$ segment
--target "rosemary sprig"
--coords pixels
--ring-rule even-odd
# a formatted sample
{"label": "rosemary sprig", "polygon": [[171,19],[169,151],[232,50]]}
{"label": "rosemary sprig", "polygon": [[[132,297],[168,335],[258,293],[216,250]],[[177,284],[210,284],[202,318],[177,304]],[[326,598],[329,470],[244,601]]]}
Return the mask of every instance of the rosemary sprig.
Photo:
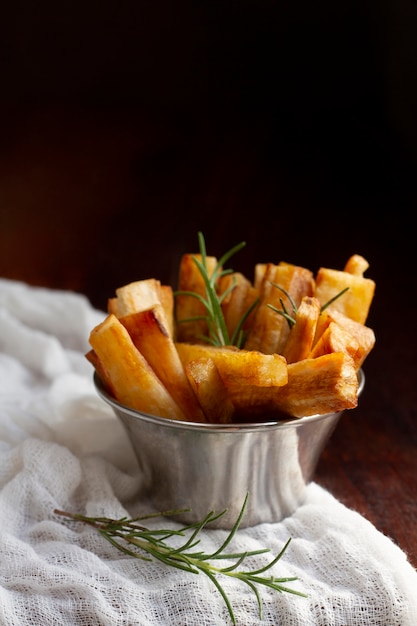
{"label": "rosemary sprig", "polygon": [[238,347],[242,347],[245,337],[243,331],[243,326],[245,321],[257,304],[257,301],[252,304],[244,314],[237,325],[231,337],[229,336],[222,308],[222,303],[224,300],[236,286],[234,281],[226,291],[218,295],[217,288],[218,281],[224,276],[233,273],[233,269],[223,269],[228,260],[246,245],[246,242],[242,242],[236,245],[227,252],[219,259],[211,276],[209,275],[206,261],[207,257],[205,241],[203,234],[199,231],[198,236],[201,260],[194,256],[193,260],[199,270],[204,282],[205,288],[205,297],[200,294],[193,292],[180,290],[175,292],[175,295],[182,295],[194,297],[200,301],[204,307],[206,315],[179,320],[180,323],[188,322],[202,319],[206,321],[208,329],[208,335],[200,338],[213,345],[218,346],[233,345]]}
{"label": "rosemary sprig", "polygon": [[290,302],[292,309],[293,316],[289,314],[282,297],[280,299],[281,309],[279,309],[273,305],[269,304],[268,303],[268,307],[285,318],[287,321],[290,329],[295,325],[296,321],[295,317],[298,309],[296,303],[292,297],[284,288],[277,284],[271,281],[272,286],[278,289],[285,294]]}
{"label": "rosemary sprig", "polygon": [[[168,566],[194,574],[204,573],[215,586],[226,604],[232,623],[237,624],[231,602],[218,578],[222,575],[235,578],[247,584],[254,593],[257,601],[259,617],[262,620],[262,601],[258,586],[264,586],[280,592],[285,592],[300,596],[308,597],[303,593],[288,587],[286,583],[296,581],[296,577],[278,578],[274,576],[263,576],[265,572],[271,569],[282,557],[291,541],[290,537],[278,555],[262,567],[252,570],[241,569],[241,565],[250,557],[269,552],[269,548],[235,553],[226,551],[238,529],[246,507],[248,495],[246,495],[242,508],[232,528],[221,545],[213,552],[208,554],[194,549],[200,542],[198,535],[205,527],[225,514],[226,509],[219,514],[210,511],[203,520],[177,529],[150,529],[142,525],[143,520],[160,516],[172,515],[180,511],[169,511],[130,519],[126,518],[114,519],[103,517],[89,517],[56,509],[55,514],[63,516],[72,521],[84,523],[97,529],[101,535],[113,545],[127,555],[150,562],[153,557]],[[181,545],[171,546],[168,542],[171,538],[185,537]],[[233,564],[226,566],[216,565],[212,563],[232,559]]]}
{"label": "rosemary sprig", "polygon": [[322,312],[336,300],[349,290],[349,287],[346,287],[338,293],[332,298],[323,305],[321,307],[321,312]]}
{"label": "rosemary sprig", "polygon": [[[281,310],[271,304],[266,305],[274,311],[284,317],[287,321],[290,329],[295,325],[298,308],[294,300],[288,292],[284,288],[277,284],[271,281],[272,286],[280,290],[286,295],[290,302],[292,310],[292,316],[288,311],[282,298],[280,298]],[[345,292],[349,290],[349,287],[346,287],[319,308],[321,313],[336,300],[342,296]]]}

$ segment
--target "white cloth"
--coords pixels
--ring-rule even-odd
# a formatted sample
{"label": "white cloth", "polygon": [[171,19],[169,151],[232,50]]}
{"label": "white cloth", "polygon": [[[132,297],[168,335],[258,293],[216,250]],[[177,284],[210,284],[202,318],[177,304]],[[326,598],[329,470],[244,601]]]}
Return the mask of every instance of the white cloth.
{"label": "white cloth", "polygon": [[[140,496],[140,474],[129,441],[119,421],[96,393],[92,381],[92,365],[85,359],[90,331],[105,315],[93,309],[85,298],[79,294],[35,288],[15,281],[0,280],[0,626],[153,626],[221,626],[231,624],[223,599],[208,578],[174,570],[158,562],[146,562],[124,555],[102,538],[96,530],[80,524],[71,524],[54,514],[55,508],[95,516],[122,517],[152,512]],[[251,567],[268,562],[292,536],[290,547],[272,572],[277,576],[298,576],[292,586],[309,595],[305,598],[261,588],[264,621],[260,622],[254,593],[241,582],[225,577],[220,581],[230,598],[238,625],[305,626],[415,626],[417,622],[417,573],[399,548],[358,513],[348,509],[315,482],[308,487],[305,504],[283,522],[239,530],[233,542],[233,551],[268,547],[271,553],[253,558]],[[227,531],[206,529],[201,537],[202,548],[210,551],[219,546]],[[164,527],[177,524],[164,519]]]}

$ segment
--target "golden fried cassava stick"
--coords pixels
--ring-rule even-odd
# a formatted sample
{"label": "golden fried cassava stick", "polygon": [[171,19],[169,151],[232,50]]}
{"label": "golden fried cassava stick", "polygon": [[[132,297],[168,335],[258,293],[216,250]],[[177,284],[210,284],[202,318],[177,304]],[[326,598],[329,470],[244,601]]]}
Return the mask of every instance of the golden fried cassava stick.
{"label": "golden fried cassava stick", "polygon": [[114,314],[109,314],[104,321],[94,328],[90,334],[90,343],[106,374],[105,382],[111,383],[111,392],[120,403],[137,410],[174,419],[185,420],[186,416],[174,400],[144,357],[134,345],[129,333]]}
{"label": "golden fried cassava stick", "polygon": [[315,277],[309,269],[287,263],[260,263],[255,266],[253,285],[243,274],[224,269],[225,262],[245,244],[237,245],[219,259],[206,255],[204,239],[199,233],[200,254],[184,254],[180,262],[179,289],[174,295],[172,288],[155,279],[136,281],[117,289],[115,297],[108,299],[108,317],[90,332],[91,349],[86,355],[105,386],[119,402],[143,412],[187,421],[224,423],[308,416],[353,408],[357,405],[358,371],[375,345],[375,334],[365,323],[374,294],[375,282],[363,276],[369,263],[358,254],[350,256],[343,270],[320,268]]}

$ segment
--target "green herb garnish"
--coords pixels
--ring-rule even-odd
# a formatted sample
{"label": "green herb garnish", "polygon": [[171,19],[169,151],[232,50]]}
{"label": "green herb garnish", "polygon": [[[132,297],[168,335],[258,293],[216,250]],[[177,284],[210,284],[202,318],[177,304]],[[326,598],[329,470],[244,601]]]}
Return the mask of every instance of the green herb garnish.
{"label": "green herb garnish", "polygon": [[286,295],[290,302],[292,309],[293,316],[289,314],[282,297],[280,299],[281,309],[279,309],[273,305],[269,304],[267,306],[274,311],[284,317],[287,321],[290,329],[295,325],[296,321],[295,317],[298,309],[296,303],[292,297],[284,288],[277,284],[272,282],[272,286],[278,289]]}
{"label": "green herb garnish", "polygon": [[[292,316],[288,311],[282,298],[280,298],[281,310],[271,304],[266,305],[274,311],[284,317],[287,321],[290,329],[295,325],[298,308],[295,302],[291,296],[284,288],[277,284],[272,282],[272,286],[280,290],[286,295],[290,302],[292,310]],[[349,287],[346,287],[338,293],[321,307],[320,312],[322,312],[330,305],[336,300],[342,296],[345,292],[349,290]]]}
{"label": "green herb garnish", "polygon": [[323,305],[321,307],[321,312],[322,312],[336,300],[349,290],[349,287],[346,287],[342,290],[332,298]]}
{"label": "green herb garnish", "polygon": [[199,231],[198,236],[201,260],[194,256],[193,259],[200,272],[205,284],[205,297],[200,294],[189,291],[176,291],[175,295],[191,296],[199,300],[204,306],[206,313],[205,315],[179,320],[179,323],[182,323],[199,320],[205,320],[208,328],[208,335],[200,338],[215,346],[221,346],[232,345],[240,348],[244,344],[245,336],[243,329],[244,323],[259,301],[256,301],[250,306],[239,321],[231,336],[229,336],[222,308],[222,302],[236,286],[234,283],[224,292],[219,295],[217,291],[217,285],[219,280],[224,276],[233,273],[233,269],[222,269],[230,258],[245,246],[247,242],[241,242],[228,251],[219,259],[211,276],[209,276],[206,259],[207,259],[206,247],[203,234]]}
{"label": "green herb garnish", "polygon": [[[181,511],[170,511],[148,515],[132,519],[125,518],[115,519],[104,517],[91,517],[55,510],[55,514],[63,516],[72,521],[81,522],[93,527],[114,546],[127,555],[146,561],[151,561],[148,555],[169,566],[194,574],[204,573],[216,587],[226,604],[232,623],[237,624],[230,600],[218,579],[220,575],[233,577],[247,584],[255,594],[260,619],[262,619],[262,600],[257,586],[264,586],[280,592],[286,592],[307,598],[305,593],[287,587],[285,583],[296,581],[296,577],[278,578],[274,576],[263,576],[269,570],[280,560],[292,539],[288,540],[279,554],[264,566],[255,570],[238,569],[249,557],[269,552],[269,548],[237,553],[224,552],[237,532],[246,507],[248,495],[246,495],[243,505],[236,521],[223,543],[213,553],[207,554],[202,551],[193,550],[199,543],[198,535],[207,525],[225,514],[226,509],[219,514],[210,511],[202,521],[176,529],[148,529],[140,523],[147,519],[179,513]],[[171,546],[168,539],[186,537],[181,546]],[[233,560],[233,564],[228,566],[214,565],[212,561],[218,561]]]}

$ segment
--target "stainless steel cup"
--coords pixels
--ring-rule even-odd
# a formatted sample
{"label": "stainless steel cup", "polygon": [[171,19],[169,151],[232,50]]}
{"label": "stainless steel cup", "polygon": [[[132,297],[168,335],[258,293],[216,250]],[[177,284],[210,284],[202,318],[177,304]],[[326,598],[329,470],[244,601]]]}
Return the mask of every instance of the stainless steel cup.
{"label": "stainless steel cup", "polygon": [[[246,510],[240,526],[251,526],[264,522],[277,522],[294,512],[303,501],[306,485],[311,481],[321,453],[340,418],[342,412],[278,421],[244,424],[220,425],[177,421],[145,414],[121,405],[107,393],[95,373],[94,380],[98,393],[112,408],[125,427],[135,452],[148,495],[158,511],[187,508],[192,511],[173,517],[179,521],[189,523],[202,520],[210,511],[227,512],[210,527],[231,529],[240,512],[245,496],[249,494]],[[365,381],[364,372],[359,370],[359,396],[363,389]]]}

